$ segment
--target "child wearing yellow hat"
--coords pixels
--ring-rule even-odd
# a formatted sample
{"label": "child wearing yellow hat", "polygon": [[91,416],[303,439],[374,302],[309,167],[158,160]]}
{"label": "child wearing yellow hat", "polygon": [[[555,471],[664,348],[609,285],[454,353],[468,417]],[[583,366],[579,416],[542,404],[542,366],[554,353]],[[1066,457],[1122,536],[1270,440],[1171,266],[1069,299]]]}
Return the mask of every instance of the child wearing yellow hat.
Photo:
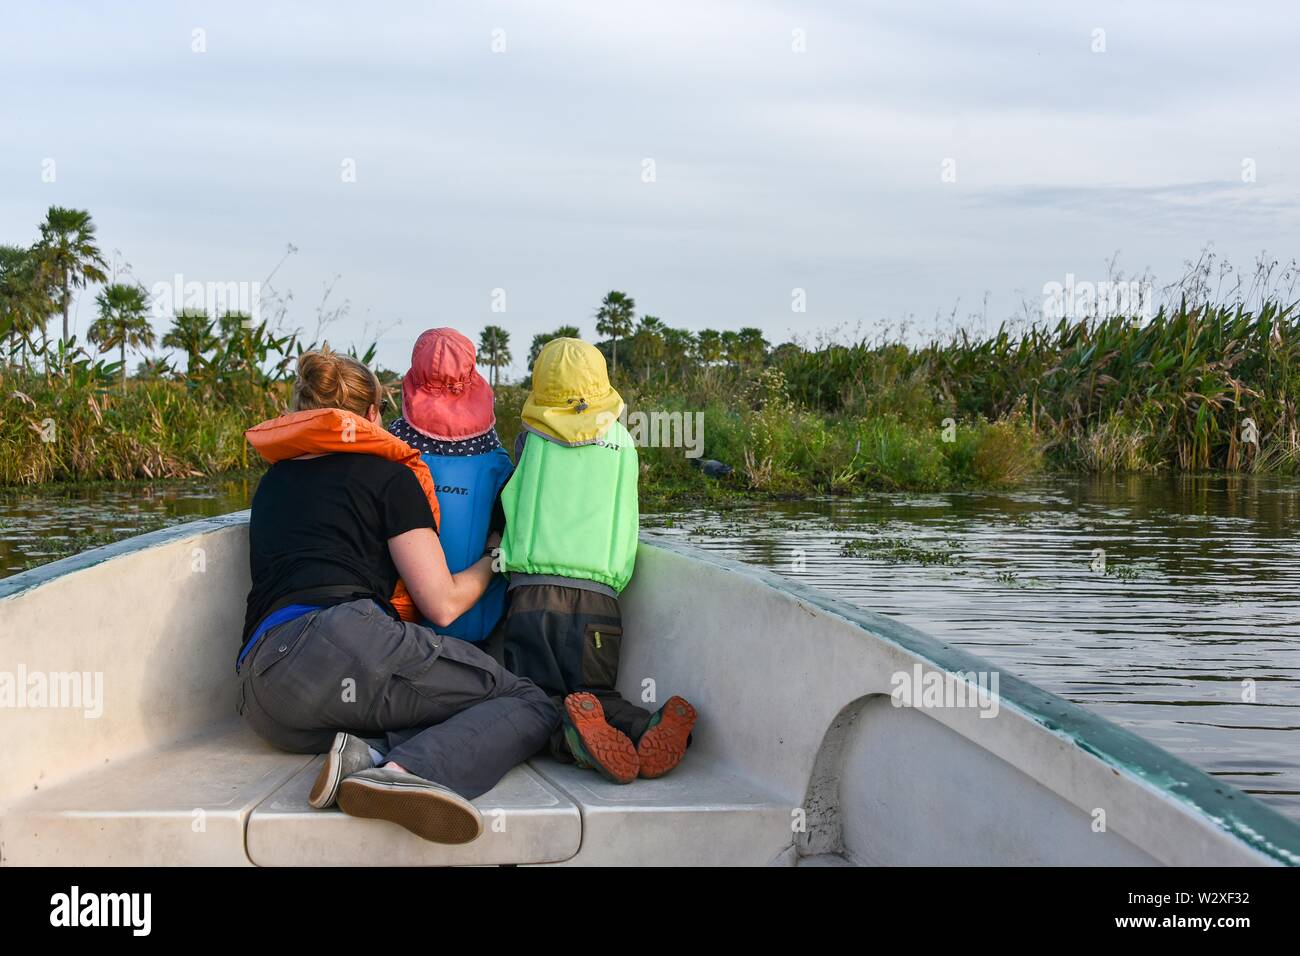
{"label": "child wearing yellow hat", "polygon": [[619,783],[666,774],[682,760],[697,715],[692,705],[674,695],[655,713],[626,700],[615,690],[623,629],[618,597],[634,571],[638,533],[638,456],[631,437],[620,419],[625,404],[609,382],[604,357],[594,346],[573,338],[558,338],[544,346],[533,366],[533,390],[522,410],[523,430],[516,445],[516,470],[500,496],[507,523],[501,544],[501,566],[510,576],[508,606],[502,629],[504,663],[512,673],[531,679],[558,702],[563,698],[563,725],[551,741],[551,754],[593,768]]}

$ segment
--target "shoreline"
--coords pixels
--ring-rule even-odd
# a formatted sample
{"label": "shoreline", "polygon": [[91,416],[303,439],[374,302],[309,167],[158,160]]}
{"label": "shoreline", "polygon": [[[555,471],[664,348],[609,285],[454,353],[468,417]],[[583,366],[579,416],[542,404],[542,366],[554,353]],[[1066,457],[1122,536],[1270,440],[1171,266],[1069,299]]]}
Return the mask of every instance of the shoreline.
{"label": "shoreline", "polygon": [[[237,469],[205,477],[83,481],[0,487],[0,516],[21,502],[56,505],[82,501],[92,505],[102,496],[134,495],[121,501],[141,504],[199,487],[211,487],[212,495],[184,496],[218,504],[217,510],[201,507],[183,512],[157,510],[117,511],[105,501],[103,526],[69,533],[40,534],[49,550],[37,558],[28,558],[0,571],[2,577],[128,538],[186,522],[246,508],[263,469]],[[877,496],[982,495],[1014,494],[1050,482],[1107,483],[1209,483],[1225,481],[1255,485],[1300,488],[1300,477],[1273,473],[1257,474],[1221,471],[1185,472],[1172,470],[1156,473],[1087,473],[1048,469],[1030,476],[1015,486],[988,486],[962,485],[920,490],[898,489],[813,490],[803,493],[758,491],[727,484],[692,471],[689,479],[645,480],[639,500],[644,529],[665,526],[659,517],[704,510],[724,517],[727,513],[808,502],[863,501]],[[248,486],[236,500],[228,492],[241,483]]]}

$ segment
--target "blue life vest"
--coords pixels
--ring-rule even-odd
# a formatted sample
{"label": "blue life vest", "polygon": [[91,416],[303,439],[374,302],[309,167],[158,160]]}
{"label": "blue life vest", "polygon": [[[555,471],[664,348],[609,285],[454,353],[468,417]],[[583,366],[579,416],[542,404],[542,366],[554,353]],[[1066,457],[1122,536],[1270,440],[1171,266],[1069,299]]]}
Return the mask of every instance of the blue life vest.
{"label": "blue life vest", "polygon": [[[480,559],[484,553],[493,509],[500,491],[510,476],[513,468],[509,455],[504,448],[498,447],[489,452],[468,456],[448,456],[426,453],[421,456],[433,475],[440,510],[439,537],[451,573],[462,571]],[[503,615],[507,585],[505,578],[497,574],[481,599],[471,608],[445,628],[434,628],[438,633],[472,642],[480,642],[486,638]]]}

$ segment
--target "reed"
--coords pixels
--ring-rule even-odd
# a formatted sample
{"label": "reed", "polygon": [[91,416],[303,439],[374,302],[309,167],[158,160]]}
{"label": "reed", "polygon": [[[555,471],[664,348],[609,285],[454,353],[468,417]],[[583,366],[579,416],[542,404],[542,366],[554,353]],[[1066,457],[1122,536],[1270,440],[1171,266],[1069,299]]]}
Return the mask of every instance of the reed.
{"label": "reed", "polygon": [[[1293,308],[1267,301],[1255,312],[1239,306],[1180,306],[1140,323],[1120,317],[1030,325],[1017,335],[1004,328],[984,337],[961,332],[917,346],[894,340],[744,351],[734,361],[670,358],[653,365],[632,338],[622,351],[628,361],[616,382],[631,408],[704,414],[704,455],[733,465],[734,473],[720,480],[704,479],[679,448],[643,448],[643,485],[647,499],[703,498],[715,503],[746,492],[775,496],[855,493],[870,489],[935,490],[949,488],[1014,486],[1047,469],[1075,472],[1215,471],[1293,474],[1300,470],[1296,399],[1300,391],[1300,323]],[[39,368],[29,361],[0,365],[0,485],[211,475],[254,466],[241,433],[252,423],[287,410],[294,356],[303,346],[254,331],[188,373],[149,367],[122,382],[119,363],[95,361],[83,353],[54,356]],[[509,449],[517,432],[525,385],[497,388],[498,432]]]}
{"label": "reed", "polygon": [[174,478],[216,474],[250,467],[243,431],[251,424],[287,409],[289,382],[260,374],[227,380],[139,377],[119,381],[119,365],[74,354],[42,371],[28,366],[0,366],[0,487],[62,482]]}
{"label": "reed", "polygon": [[1300,325],[1294,307],[1269,301],[1253,312],[1238,306],[1200,306],[1161,310],[1146,323],[1120,317],[1032,326],[1017,336],[1004,329],[982,339],[962,333],[918,347],[864,342],[786,353],[782,366],[794,401],[826,413],[891,413],[910,422],[933,422],[939,419],[995,421],[1020,414],[1042,441],[1049,462],[1057,467],[1094,471],[1204,470],[1294,472],[1300,455],[1295,398],[1300,394]]}

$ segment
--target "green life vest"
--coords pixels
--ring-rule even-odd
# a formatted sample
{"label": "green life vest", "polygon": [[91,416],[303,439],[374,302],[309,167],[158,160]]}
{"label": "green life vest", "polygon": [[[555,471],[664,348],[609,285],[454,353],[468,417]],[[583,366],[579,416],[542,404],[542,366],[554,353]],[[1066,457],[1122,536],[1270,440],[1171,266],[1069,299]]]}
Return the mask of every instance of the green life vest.
{"label": "green life vest", "polygon": [[633,574],[638,538],[638,456],[631,437],[622,423],[616,420],[598,442],[569,447],[528,432],[514,473],[500,495],[507,525],[501,544],[502,568],[507,572],[561,576],[595,581],[622,592]]}

